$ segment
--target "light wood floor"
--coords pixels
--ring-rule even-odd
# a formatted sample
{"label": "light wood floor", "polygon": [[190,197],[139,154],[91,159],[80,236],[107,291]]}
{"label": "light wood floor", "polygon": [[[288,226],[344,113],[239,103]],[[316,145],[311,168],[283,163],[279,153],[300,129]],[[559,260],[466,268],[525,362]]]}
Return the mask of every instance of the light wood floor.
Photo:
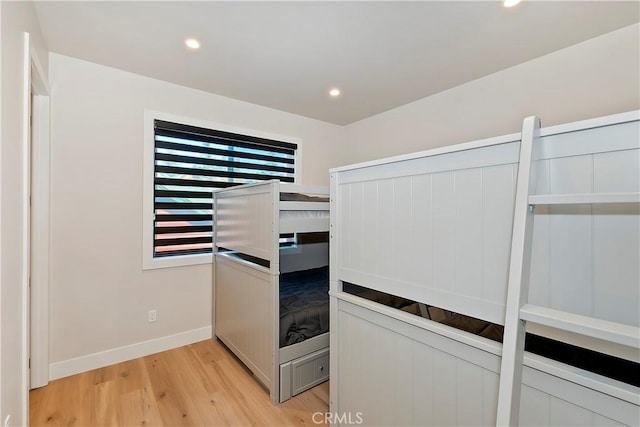
{"label": "light wood floor", "polygon": [[316,425],[312,418],[314,412],[328,412],[329,386],[326,382],[279,405],[272,407],[267,393],[251,375],[249,371],[219,341],[207,340],[198,343],[57,380],[44,387],[30,392],[30,425],[35,426],[206,426],[222,425],[235,426],[257,425],[261,426]]}

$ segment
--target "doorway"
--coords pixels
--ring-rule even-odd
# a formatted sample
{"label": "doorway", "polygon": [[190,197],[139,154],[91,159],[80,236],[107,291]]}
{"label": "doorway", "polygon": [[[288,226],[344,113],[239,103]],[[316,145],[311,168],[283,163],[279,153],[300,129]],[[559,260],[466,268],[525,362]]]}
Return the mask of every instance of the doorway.
{"label": "doorway", "polygon": [[24,373],[24,386],[23,419],[28,421],[28,390],[47,385],[49,378],[49,318],[50,244],[49,206],[50,176],[50,103],[48,82],[47,77],[33,47],[28,33],[24,33],[23,80],[23,244],[23,282],[22,286],[23,314],[22,330],[23,342],[22,348]]}

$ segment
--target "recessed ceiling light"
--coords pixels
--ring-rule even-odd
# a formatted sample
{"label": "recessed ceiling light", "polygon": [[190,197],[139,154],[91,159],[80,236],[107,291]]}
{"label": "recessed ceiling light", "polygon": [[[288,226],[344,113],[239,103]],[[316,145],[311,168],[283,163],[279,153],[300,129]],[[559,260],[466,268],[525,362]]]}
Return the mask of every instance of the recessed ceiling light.
{"label": "recessed ceiling light", "polygon": [[336,97],[340,95],[341,93],[341,91],[340,90],[336,88],[332,88],[329,92],[329,95],[333,97]]}
{"label": "recessed ceiling light", "polygon": [[506,7],[512,7],[520,3],[522,1],[520,0],[504,0],[503,4],[505,8]]}
{"label": "recessed ceiling light", "polygon": [[189,38],[185,40],[185,44],[188,48],[193,49],[195,50],[200,48],[200,43],[197,39],[191,38]]}

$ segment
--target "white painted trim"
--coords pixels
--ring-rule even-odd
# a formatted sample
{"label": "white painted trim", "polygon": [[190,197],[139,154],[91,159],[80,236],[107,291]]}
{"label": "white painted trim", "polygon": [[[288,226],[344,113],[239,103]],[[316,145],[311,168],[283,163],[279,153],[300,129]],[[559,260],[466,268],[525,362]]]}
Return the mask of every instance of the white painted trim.
{"label": "white painted trim", "polygon": [[222,263],[241,270],[245,273],[257,278],[262,279],[271,272],[270,268],[259,265],[235,256],[234,257],[234,252],[217,252],[215,255],[215,261]]}
{"label": "white painted trim", "polygon": [[567,331],[607,341],[638,349],[640,346],[640,329],[637,327],[595,318],[547,308],[530,304],[525,304],[520,311],[520,319]]}
{"label": "white painted trim", "polygon": [[551,338],[571,345],[588,349],[637,363],[640,363],[640,351],[636,348],[614,344],[608,341],[586,336],[565,330],[561,330],[544,325],[537,324],[532,322],[527,322],[527,332],[533,334]]}
{"label": "white painted trim", "polygon": [[212,330],[211,326],[207,326],[201,328],[137,343],[87,355],[50,364],[50,379],[53,380],[107,366],[187,345],[212,338]]}
{"label": "white painted trim", "polygon": [[273,179],[266,181],[240,185],[231,187],[218,189],[214,190],[217,198],[226,197],[235,197],[247,195],[252,194],[262,194],[271,193],[271,189],[270,186],[278,183],[278,180]]}
{"label": "white painted trim", "polygon": [[300,357],[329,347],[329,333],[327,332],[304,340],[300,342],[283,347],[279,349],[279,355],[280,365],[291,361]]}
{"label": "white painted trim", "polygon": [[521,133],[514,133],[512,134],[453,145],[402,155],[366,162],[329,169],[331,173],[340,172],[380,165],[385,164],[401,162],[414,159],[470,150],[496,145],[505,144],[520,141]]}
{"label": "white painted trim", "polygon": [[397,163],[380,164],[374,167],[351,170],[340,173],[340,185],[355,183],[363,183],[367,181],[390,179],[463,170],[498,166],[518,163],[520,140],[468,150],[458,151],[445,155],[426,156]]}
{"label": "white painted trim", "polygon": [[330,324],[329,333],[329,339],[330,353],[329,357],[330,377],[334,380],[329,382],[329,411],[333,413],[338,413],[339,391],[338,383],[339,381],[338,356],[341,352],[339,337],[339,327],[338,298],[334,295],[337,293],[342,293],[342,282],[337,282],[337,265],[339,257],[339,252],[338,235],[339,231],[337,218],[341,208],[338,197],[338,188],[340,184],[340,175],[331,171],[329,188],[330,194],[330,217],[329,240],[330,245],[329,256],[329,296],[330,294],[329,317]]}
{"label": "white painted trim", "polygon": [[35,93],[39,95],[50,95],[50,89],[47,75],[43,67],[35,49],[32,45],[31,48],[30,56],[32,69],[36,71],[36,74],[32,73],[32,79],[31,83],[35,89]]}
{"label": "white painted trim", "polygon": [[640,203],[640,193],[636,192],[628,192],[624,193],[594,193],[572,194],[561,194],[537,195],[529,196],[529,204],[532,205],[579,204],[595,204],[618,203]]}
{"label": "white painted trim", "polygon": [[22,381],[21,388],[21,419],[25,425],[29,424],[28,396],[29,386],[29,369],[28,364],[30,328],[29,320],[30,306],[29,300],[30,252],[30,226],[29,222],[30,210],[29,194],[30,190],[30,147],[31,143],[30,132],[31,71],[30,36],[26,31],[23,35],[23,52],[22,113],[22,242],[22,252],[21,256],[22,264],[21,297],[21,332],[22,340],[20,352]]}
{"label": "white painted trim", "polygon": [[30,60],[31,74],[30,85],[33,89],[33,104],[31,108],[32,115],[31,156],[32,176],[31,189],[32,204],[31,243],[31,299],[26,303],[30,304],[30,351],[31,367],[29,387],[34,388],[47,385],[49,377],[49,301],[50,267],[50,152],[50,91],[47,74],[42,66],[35,47],[30,43]]}
{"label": "white painted trim", "polygon": [[[224,197],[226,193],[231,193],[229,197],[235,197],[239,195],[266,193],[272,191],[268,186],[272,184],[279,183],[278,193],[296,193],[312,195],[325,196],[329,196],[329,191],[327,187],[319,186],[310,186],[293,183],[285,183],[275,179],[274,179],[248,184],[242,184],[242,191],[238,188],[239,186],[217,189],[213,191],[218,194],[218,197]],[[257,192],[254,187],[259,187]],[[320,202],[308,202],[311,203],[322,203]]]}
{"label": "white painted trim", "polygon": [[599,127],[607,126],[640,120],[640,110],[635,110],[633,111],[625,112],[616,114],[579,121],[543,128],[540,129],[540,137],[545,137],[565,133],[577,131],[581,131]]}
{"label": "white painted trim", "polygon": [[278,219],[280,214],[280,183],[277,181],[268,186],[271,190],[271,226],[272,230],[270,242],[271,252],[269,257],[271,273],[270,281],[271,291],[271,309],[269,313],[273,320],[271,320],[271,332],[272,334],[270,347],[272,356],[271,367],[271,372],[272,384],[269,391],[271,403],[275,405],[279,403],[280,393],[280,379],[279,375],[280,357],[279,349],[280,345],[279,299],[280,259],[279,249],[280,223]]}
{"label": "white painted trim", "polygon": [[50,123],[50,111],[49,96],[35,95],[33,99],[32,140],[32,187],[31,260],[30,345],[31,370],[30,389],[47,385],[49,376],[48,368],[49,364],[49,299],[50,269],[50,137],[49,129]]}
{"label": "white painted trim", "polygon": [[142,264],[143,270],[193,265],[212,264],[212,254],[203,254],[154,258],[153,253],[153,193],[154,187],[153,183],[154,159],[154,119],[169,121],[194,126],[212,129],[292,143],[297,145],[294,181],[298,182],[301,176],[302,139],[298,138],[250,129],[243,128],[185,116],[145,109],[143,123],[143,196],[142,221],[143,225]]}
{"label": "white painted trim", "polygon": [[615,123],[610,125],[590,128],[541,137],[539,143],[541,147],[535,160],[547,160],[587,155],[593,155],[618,151],[636,150],[640,149],[640,143],[638,121]]}

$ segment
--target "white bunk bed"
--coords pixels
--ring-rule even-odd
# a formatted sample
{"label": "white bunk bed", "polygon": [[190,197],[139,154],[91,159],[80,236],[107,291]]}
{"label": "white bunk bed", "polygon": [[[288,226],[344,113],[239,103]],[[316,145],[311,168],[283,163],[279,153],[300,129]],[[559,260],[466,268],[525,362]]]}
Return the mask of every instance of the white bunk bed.
{"label": "white bunk bed", "polygon": [[[634,366],[628,375],[638,381],[640,326],[640,113],[631,112],[607,117],[540,129],[536,118],[526,118],[521,133],[334,169],[331,174],[331,248],[330,271],[331,319],[331,364],[330,409],[340,420],[359,419],[366,425],[640,425],[640,389],[636,386],[522,350],[525,327],[535,334],[613,356]],[[344,290],[353,284],[504,326],[504,344],[369,300]]]}
{"label": "white bunk bed", "polygon": [[[303,280],[297,272],[310,270],[317,286],[324,280],[325,290],[315,288],[316,295],[320,292],[326,301],[323,306],[314,301],[313,314],[324,329],[328,329],[328,272],[323,275],[322,268],[328,265],[329,204],[327,188],[287,184],[274,180],[214,191],[214,234],[213,317],[214,335],[227,345],[269,391],[272,403],[276,404],[328,379],[329,371],[329,333],[324,332],[314,336],[307,329],[290,337],[281,327],[285,320],[281,314],[281,282],[297,274],[292,280]],[[280,248],[280,235],[297,233],[298,243],[295,247]],[[304,233],[325,233],[324,242],[301,244]],[[302,326],[298,318],[293,317],[287,325]]]}

